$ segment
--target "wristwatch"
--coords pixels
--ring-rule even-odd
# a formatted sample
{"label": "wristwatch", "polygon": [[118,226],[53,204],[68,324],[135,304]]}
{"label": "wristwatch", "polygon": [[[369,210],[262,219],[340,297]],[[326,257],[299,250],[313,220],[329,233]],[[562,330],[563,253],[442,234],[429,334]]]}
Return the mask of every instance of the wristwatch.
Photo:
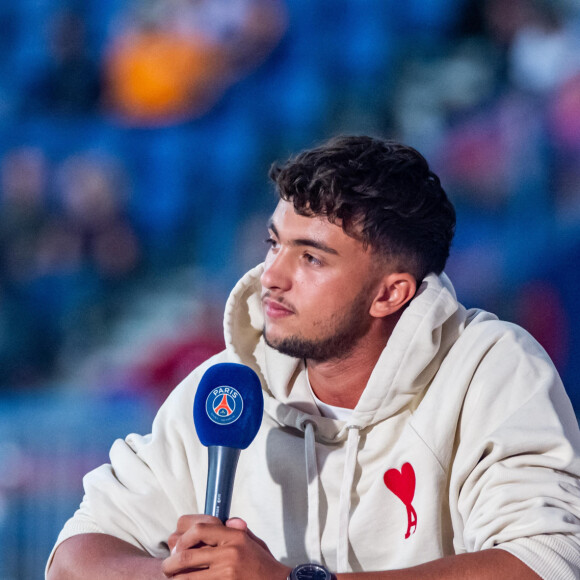
{"label": "wristwatch", "polygon": [[330,572],[327,568],[321,565],[312,563],[304,563],[306,564],[301,564],[295,567],[290,573],[287,580],[336,580],[336,576]]}

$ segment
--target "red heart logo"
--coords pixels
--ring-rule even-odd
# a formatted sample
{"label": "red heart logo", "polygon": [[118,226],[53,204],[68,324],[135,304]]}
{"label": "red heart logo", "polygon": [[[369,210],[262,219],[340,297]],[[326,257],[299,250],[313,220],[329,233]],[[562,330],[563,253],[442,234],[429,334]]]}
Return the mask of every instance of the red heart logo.
{"label": "red heart logo", "polygon": [[384,473],[384,482],[387,488],[395,494],[406,506],[410,506],[414,498],[416,479],[414,469],[410,463],[406,463],[402,465],[401,471],[394,469],[390,469]]}

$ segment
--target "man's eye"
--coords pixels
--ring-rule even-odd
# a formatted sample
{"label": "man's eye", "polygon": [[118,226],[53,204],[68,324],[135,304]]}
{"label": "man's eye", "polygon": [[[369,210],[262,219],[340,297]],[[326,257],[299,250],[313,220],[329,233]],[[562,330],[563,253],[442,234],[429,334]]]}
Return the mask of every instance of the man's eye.
{"label": "man's eye", "polygon": [[321,265],[321,261],[315,257],[310,254],[305,254],[304,256],[307,262],[313,265]]}
{"label": "man's eye", "polygon": [[267,245],[271,248],[273,248],[277,246],[277,242],[273,238],[269,237],[268,238],[264,240],[266,244]]}

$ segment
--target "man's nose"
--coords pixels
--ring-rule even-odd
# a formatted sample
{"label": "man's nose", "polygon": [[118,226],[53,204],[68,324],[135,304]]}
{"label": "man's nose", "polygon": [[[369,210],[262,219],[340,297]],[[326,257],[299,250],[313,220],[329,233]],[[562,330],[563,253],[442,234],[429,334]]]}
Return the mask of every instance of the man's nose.
{"label": "man's nose", "polygon": [[271,253],[266,257],[264,270],[261,277],[261,283],[264,288],[271,289],[275,289],[288,290],[291,285],[291,270],[288,258],[283,250],[279,250],[275,255]]}

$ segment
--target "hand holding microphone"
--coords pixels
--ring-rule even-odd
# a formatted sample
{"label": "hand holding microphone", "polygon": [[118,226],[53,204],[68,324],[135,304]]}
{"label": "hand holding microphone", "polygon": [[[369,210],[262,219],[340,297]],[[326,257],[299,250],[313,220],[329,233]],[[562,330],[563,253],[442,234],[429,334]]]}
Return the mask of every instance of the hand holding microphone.
{"label": "hand holding microphone", "polygon": [[233,363],[220,363],[209,368],[200,381],[194,402],[193,416],[196,430],[201,443],[208,448],[208,473],[204,514],[216,516],[223,522],[228,519],[236,469],[240,451],[248,447],[256,435],[261,424],[263,409],[263,398],[261,386],[258,376],[249,366]]}
{"label": "hand holding microphone", "polygon": [[168,544],[172,554],[162,562],[162,571],[166,578],[180,578],[185,574],[192,574],[199,572],[201,577],[211,580],[222,580],[227,577],[236,580],[262,580],[266,579],[287,580],[291,568],[277,561],[264,542],[250,531],[244,521],[234,517],[223,525],[213,516],[202,514],[181,516],[178,521],[177,529],[169,539]]}
{"label": "hand holding microphone", "polygon": [[[204,515],[184,515],[179,518],[176,531],[170,537],[168,543],[172,554],[163,562],[162,570],[168,579],[178,574],[203,570],[209,579],[220,579],[226,576],[244,579],[286,577],[289,569],[274,558],[265,543],[251,532],[244,521],[233,519],[228,522],[235,473],[240,451],[248,447],[258,432],[263,414],[263,397],[259,378],[253,370],[244,365],[232,363],[220,363],[209,368],[200,381],[194,402],[193,416],[196,430],[201,443],[208,448],[208,472]],[[211,550],[197,550],[199,546],[212,546]],[[225,526],[214,524],[217,517]],[[224,553],[221,548],[228,545],[230,549]],[[239,565],[240,560],[244,562],[243,570]],[[231,558],[236,551],[239,556]]]}

